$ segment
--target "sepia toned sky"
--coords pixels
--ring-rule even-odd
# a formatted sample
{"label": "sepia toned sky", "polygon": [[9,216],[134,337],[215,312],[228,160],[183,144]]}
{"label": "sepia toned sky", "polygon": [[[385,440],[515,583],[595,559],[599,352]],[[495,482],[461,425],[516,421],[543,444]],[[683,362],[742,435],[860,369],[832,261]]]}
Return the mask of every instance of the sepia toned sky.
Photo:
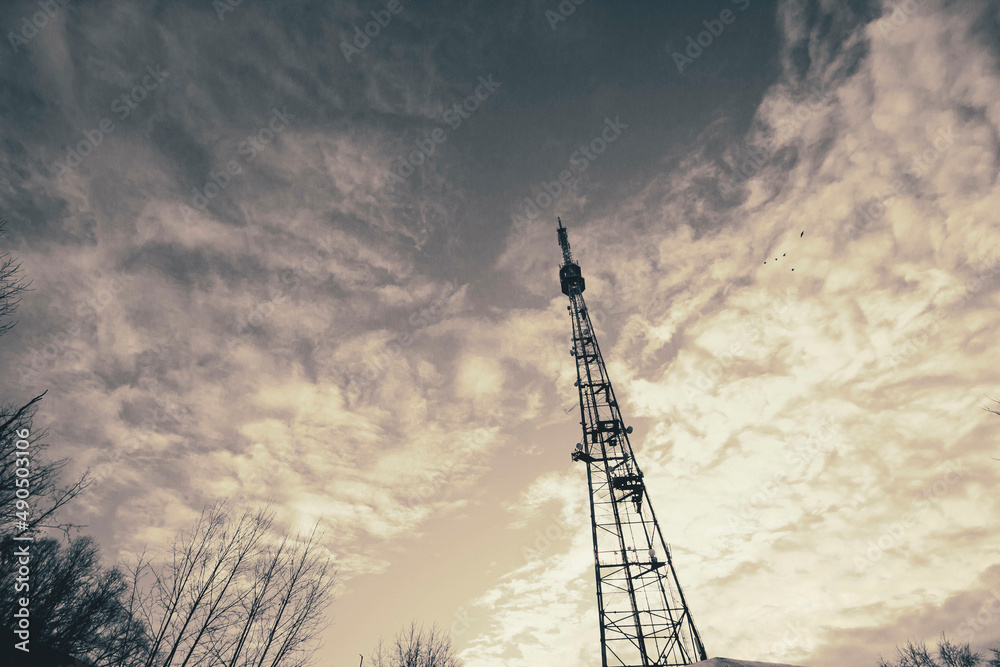
{"label": "sepia toned sky", "polygon": [[[7,1],[0,6],[0,184],[9,245],[33,283],[0,353],[4,400],[22,401],[48,388],[35,423],[74,474],[94,470],[100,479],[65,513],[98,539],[108,561],[166,547],[176,532],[216,499],[272,500],[289,530],[320,520],[342,576],[318,665],[351,665],[411,619],[448,628],[467,667],[600,664],[585,470],[569,458],[580,437],[566,300],[559,291],[556,216],[561,216],[587,281],[586,298],[679,579],[710,655],[826,667],[869,665],[907,639],[953,638],[981,648],[1000,640],[1000,417],[981,410],[997,397],[1000,317],[1000,6],[988,0],[833,1],[527,2],[383,2],[74,2],[30,24],[39,4]],[[380,18],[377,35],[365,43],[354,30]]]}

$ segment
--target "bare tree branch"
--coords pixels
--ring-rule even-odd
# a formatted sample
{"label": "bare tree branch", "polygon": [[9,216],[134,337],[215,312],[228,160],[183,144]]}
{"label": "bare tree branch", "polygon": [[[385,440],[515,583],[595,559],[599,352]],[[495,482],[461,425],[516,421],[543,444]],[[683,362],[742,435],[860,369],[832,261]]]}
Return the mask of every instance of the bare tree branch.
{"label": "bare tree branch", "polygon": [[307,664],[314,651],[314,640],[321,629],[322,614],[331,599],[335,575],[330,558],[321,554],[318,530],[304,537],[273,539],[273,512],[266,508],[247,509],[234,517],[232,507],[223,503],[205,510],[193,529],[178,536],[169,559],[161,564],[147,564],[145,575],[151,582],[151,592],[140,615],[154,629],[145,667],[192,667],[203,664],[214,664],[230,667],[296,667]]}
{"label": "bare tree branch", "polygon": [[6,434],[9,427],[22,418],[22,417],[32,406],[43,398],[47,392],[47,390],[41,394],[33,398],[26,404],[17,410],[14,415],[1,425],[0,426],[0,435]]}
{"label": "bare tree branch", "polygon": [[995,414],[1000,415],[1000,400],[991,397],[987,397],[992,401],[998,405],[994,408],[986,407],[981,408],[985,411]]}
{"label": "bare tree branch", "polygon": [[[0,533],[11,530],[15,523],[17,481],[15,460],[25,458],[24,451],[16,447],[19,432],[28,431],[31,445],[27,452],[31,474],[29,482],[34,505],[31,509],[31,516],[22,532],[34,533],[44,528],[62,529],[68,540],[70,529],[80,527],[69,524],[52,524],[52,520],[60,508],[77,496],[89,485],[90,479],[86,474],[68,488],[57,488],[59,473],[66,463],[66,459],[48,463],[39,455],[46,447],[40,443],[46,432],[32,432],[32,420],[38,404],[45,395],[46,391],[17,408],[8,404],[0,406],[0,494]],[[4,321],[17,311],[20,296],[30,288],[21,275],[20,264],[15,261],[6,250],[0,250],[0,337],[16,324]],[[0,240],[4,237],[5,220],[0,219]]]}
{"label": "bare tree branch", "polygon": [[[62,488],[58,485],[60,474],[69,460],[46,461],[43,454],[47,446],[43,441],[46,431],[34,432],[33,419],[43,393],[17,409],[10,405],[0,406],[0,419],[4,420],[0,435],[0,534],[12,530],[16,520],[18,479],[16,475],[16,460],[25,456],[22,452],[26,451],[31,473],[29,481],[32,500],[31,514],[24,532],[35,533],[43,529],[57,529],[62,531],[68,540],[71,530],[82,527],[74,524],[54,522],[54,518],[60,509],[83,492],[91,483],[91,476],[87,472],[70,485]],[[26,450],[17,448],[16,443],[21,439],[17,433],[29,432],[30,447]]]}
{"label": "bare tree branch", "polygon": [[[21,274],[21,264],[11,257],[9,251],[3,250],[0,254],[0,337],[15,326],[16,322],[6,322],[2,321],[15,313],[19,305],[21,295],[30,290],[30,283],[25,282]],[[5,236],[6,220],[0,218],[0,240]]]}
{"label": "bare tree branch", "polygon": [[[65,547],[53,538],[38,539],[31,546],[32,578],[31,586],[32,615],[31,619],[32,637],[49,648],[83,658],[98,666],[117,664],[134,667],[141,652],[142,643],[134,637],[140,626],[123,599],[129,584],[121,570],[101,568],[97,547],[89,537],[72,539]],[[25,593],[15,593],[14,581],[17,571],[16,547],[21,543],[14,542],[12,534],[0,538],[0,569],[4,574],[0,579],[0,614],[9,619],[19,605],[16,599]]]}
{"label": "bare tree branch", "polygon": [[994,656],[988,663],[983,663],[984,658],[980,653],[972,651],[969,643],[961,644],[952,644],[943,634],[938,645],[938,658],[934,658],[924,643],[916,643],[909,640],[904,648],[897,647],[897,658],[891,662],[879,657],[878,667],[980,667],[1000,667],[1000,650],[992,649]]}
{"label": "bare tree branch", "polygon": [[391,646],[387,647],[384,642],[380,639],[374,651],[369,657],[373,667],[461,667],[463,663],[455,656],[450,636],[435,624],[426,630],[413,621],[408,628],[400,630],[396,635]]}

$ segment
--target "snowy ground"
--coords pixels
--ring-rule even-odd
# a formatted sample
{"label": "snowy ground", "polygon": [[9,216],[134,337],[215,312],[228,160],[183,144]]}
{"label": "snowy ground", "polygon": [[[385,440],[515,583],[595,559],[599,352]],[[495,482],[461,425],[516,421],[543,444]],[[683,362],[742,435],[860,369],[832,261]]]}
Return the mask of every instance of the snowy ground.
{"label": "snowy ground", "polygon": [[797,667],[792,665],[773,663],[753,662],[723,658],[714,658],[694,664],[693,667]]}

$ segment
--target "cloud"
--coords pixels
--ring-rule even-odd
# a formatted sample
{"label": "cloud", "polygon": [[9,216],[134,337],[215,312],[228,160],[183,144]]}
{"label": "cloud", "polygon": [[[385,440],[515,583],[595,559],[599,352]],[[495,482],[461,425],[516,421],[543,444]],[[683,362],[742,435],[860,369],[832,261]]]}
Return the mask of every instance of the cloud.
{"label": "cloud", "polygon": [[[994,503],[981,495],[999,472],[985,464],[996,447],[996,426],[977,411],[995,380],[984,372],[986,347],[966,345],[970,333],[996,324],[998,242],[983,212],[998,196],[991,164],[996,160],[996,98],[982,94],[998,80],[996,49],[976,33],[977,18],[989,11],[981,2],[958,7],[927,3],[887,38],[879,34],[878,17],[854,16],[842,5],[823,5],[820,20],[785,2],[777,15],[784,32],[783,75],[763,97],[747,137],[717,157],[694,147],[681,168],[652,176],[636,197],[569,231],[575,253],[588,279],[588,304],[592,310],[613,305],[601,337],[627,420],[639,420],[638,454],[667,539],[674,540],[682,583],[711,653],[782,662],[858,663],[912,636],[931,639],[958,624],[927,621],[916,630],[906,619],[953,598],[981,599],[983,582],[968,578],[986,565],[953,568],[948,560],[988,551]],[[508,649],[523,643],[516,610],[552,605],[542,591],[566,589],[565,571],[524,569],[496,588],[497,619],[506,619]],[[541,270],[545,230],[529,228],[513,239],[500,265],[516,267],[527,285],[552,279]],[[609,288],[643,265],[644,288],[630,293]],[[994,626],[976,636],[977,643],[1000,636]],[[732,176],[749,153],[754,158],[738,179]],[[874,216],[862,212],[873,200],[883,202]],[[529,662],[511,652],[504,664]],[[534,598],[506,599],[512,589]]]}
{"label": "cloud", "polygon": [[[50,386],[39,426],[50,426],[55,452],[102,471],[102,479],[72,510],[114,554],[164,544],[206,504],[220,497],[273,498],[290,528],[321,521],[358,609],[339,610],[333,652],[386,632],[404,609],[446,615],[462,595],[476,618],[459,644],[468,664],[596,663],[595,599],[584,470],[566,466],[579,433],[566,301],[558,292],[554,219],[509,226],[514,205],[552,179],[607,115],[620,113],[629,130],[557,203],[585,275],[590,311],[688,601],[711,653],[827,665],[839,651],[863,661],[914,633],[930,639],[978,614],[994,576],[978,554],[994,552],[997,420],[977,409],[994,394],[1000,244],[995,231],[999,67],[989,3],[924,3],[889,31],[892,9],[786,2],[747,16],[690,73],[707,102],[684,87],[661,88],[646,48],[657,18],[615,9],[627,32],[602,13],[581,8],[557,33],[561,51],[553,52],[543,8],[409,7],[349,64],[338,45],[367,14],[354,6],[241,5],[221,21],[207,5],[174,3],[151,19],[136,3],[81,7],[53,22],[2,76],[3,186],[14,250],[35,282],[0,364],[17,395]],[[388,169],[489,71],[505,85],[396,191],[387,189]],[[61,180],[56,166],[143,76],[145,66],[161,65],[171,75]],[[747,62],[761,90],[740,87],[740,104],[716,97]],[[783,37],[778,52],[755,60],[765,39],[752,29],[773,18]],[[277,108],[291,114],[286,128],[250,152]],[[425,596],[431,576],[446,561],[448,587]],[[973,641],[986,643],[1000,633],[984,622]],[[382,580],[399,587],[388,606]]]}
{"label": "cloud", "polygon": [[579,475],[558,474],[542,477],[523,493],[521,501],[508,508],[515,520],[515,525],[523,525],[524,517],[535,513],[540,505],[558,504],[556,518],[548,520],[521,549],[525,563],[509,573],[485,594],[471,601],[470,615],[481,614],[488,617],[485,627],[460,654],[468,664],[516,664],[557,660],[563,664],[595,665],[593,648],[599,643],[597,628],[579,621],[593,616],[592,565],[592,547],[585,507],[579,503],[581,488]]}

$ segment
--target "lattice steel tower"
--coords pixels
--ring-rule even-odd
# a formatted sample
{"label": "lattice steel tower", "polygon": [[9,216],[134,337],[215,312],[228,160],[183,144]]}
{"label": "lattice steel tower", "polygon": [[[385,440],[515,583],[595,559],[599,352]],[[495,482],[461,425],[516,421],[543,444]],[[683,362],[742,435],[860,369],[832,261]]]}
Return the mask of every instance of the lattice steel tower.
{"label": "lattice steel tower", "polygon": [[583,438],[572,455],[573,460],[586,462],[589,487],[603,667],[652,667],[681,666],[708,659],[677,579],[668,545],[662,536],[628,438],[633,428],[625,428],[582,294],[586,286],[580,268],[572,256],[566,230],[559,219],[558,238],[564,259],[559,272],[562,292],[569,297],[577,375]]}

